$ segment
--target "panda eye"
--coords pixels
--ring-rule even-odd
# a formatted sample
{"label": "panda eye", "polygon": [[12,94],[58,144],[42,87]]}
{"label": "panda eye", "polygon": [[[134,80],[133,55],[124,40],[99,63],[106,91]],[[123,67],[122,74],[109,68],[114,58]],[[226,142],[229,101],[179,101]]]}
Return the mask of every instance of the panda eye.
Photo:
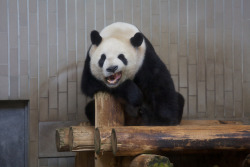
{"label": "panda eye", "polygon": [[128,62],[124,55],[122,54],[121,53],[118,57],[126,66],[128,63]]}
{"label": "panda eye", "polygon": [[105,54],[102,54],[100,59],[98,63],[101,68],[103,67],[104,62],[106,58]]}

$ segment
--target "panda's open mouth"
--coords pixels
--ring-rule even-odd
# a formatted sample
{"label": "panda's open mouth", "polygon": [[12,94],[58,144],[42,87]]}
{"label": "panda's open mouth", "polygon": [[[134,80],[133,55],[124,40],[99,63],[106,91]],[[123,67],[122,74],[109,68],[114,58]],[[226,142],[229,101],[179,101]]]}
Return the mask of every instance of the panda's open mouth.
{"label": "panda's open mouth", "polygon": [[105,77],[105,81],[106,80],[108,84],[113,85],[117,84],[121,78],[122,76],[122,72],[120,72],[122,71],[118,72],[114,74],[107,77]]}

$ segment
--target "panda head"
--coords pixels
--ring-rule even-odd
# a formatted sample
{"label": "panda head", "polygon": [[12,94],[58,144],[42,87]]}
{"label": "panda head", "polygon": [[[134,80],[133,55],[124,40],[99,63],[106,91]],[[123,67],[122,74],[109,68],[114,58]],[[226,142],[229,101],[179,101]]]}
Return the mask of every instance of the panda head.
{"label": "panda head", "polygon": [[118,22],[110,25],[103,29],[100,34],[95,30],[91,32],[91,39],[92,45],[89,52],[90,60],[90,69],[93,76],[111,88],[115,88],[128,79],[133,80],[134,77],[143,63],[146,48],[145,43],[143,36],[136,27],[130,24]]}

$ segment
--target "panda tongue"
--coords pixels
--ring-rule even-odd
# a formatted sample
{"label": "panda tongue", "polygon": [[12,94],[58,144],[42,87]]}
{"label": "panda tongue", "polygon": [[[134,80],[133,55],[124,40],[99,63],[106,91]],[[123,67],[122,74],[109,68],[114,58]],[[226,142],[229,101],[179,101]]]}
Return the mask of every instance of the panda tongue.
{"label": "panda tongue", "polygon": [[115,84],[113,83],[117,82],[117,80],[119,80],[121,76],[121,73],[119,72],[117,73],[116,73],[108,77],[108,82],[112,84]]}

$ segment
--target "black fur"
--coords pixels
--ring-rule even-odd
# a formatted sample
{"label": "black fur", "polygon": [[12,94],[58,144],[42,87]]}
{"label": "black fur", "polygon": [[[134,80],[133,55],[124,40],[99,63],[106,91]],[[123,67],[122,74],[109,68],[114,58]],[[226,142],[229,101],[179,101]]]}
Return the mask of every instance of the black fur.
{"label": "black fur", "polygon": [[91,32],[91,40],[92,44],[97,46],[101,43],[102,39],[102,38],[99,33],[98,31],[94,30]]}
{"label": "black fur", "polygon": [[117,57],[125,64],[123,65],[127,65],[128,61],[127,60],[123,54],[121,54]]}
{"label": "black fur", "polygon": [[[116,98],[121,99],[121,101],[124,105],[125,111],[126,125],[176,125],[180,123],[182,116],[183,109],[184,105],[184,99],[182,95],[176,92],[173,81],[170,74],[168,70],[164,64],[157,55],[153,47],[146,37],[140,33],[136,33],[136,34],[131,40],[132,45],[136,47],[140,46],[142,42],[140,42],[140,36],[145,40],[146,46],[146,51],[144,61],[141,67],[135,76],[134,80],[127,80],[116,88],[108,88],[103,82],[98,80],[91,74],[90,69],[90,58],[88,53],[85,63],[82,80],[82,90],[84,94],[91,97],[99,91],[107,92],[115,96]],[[94,122],[93,113],[93,107],[86,107],[86,113],[92,124]]]}
{"label": "black fur", "polygon": [[133,36],[130,40],[131,44],[135,47],[139,47],[141,45],[143,41],[143,37],[142,33],[139,32],[135,34],[134,37]]}
{"label": "black fur", "polygon": [[102,54],[100,60],[98,62],[99,66],[102,68],[105,60],[106,58],[105,54]]}

